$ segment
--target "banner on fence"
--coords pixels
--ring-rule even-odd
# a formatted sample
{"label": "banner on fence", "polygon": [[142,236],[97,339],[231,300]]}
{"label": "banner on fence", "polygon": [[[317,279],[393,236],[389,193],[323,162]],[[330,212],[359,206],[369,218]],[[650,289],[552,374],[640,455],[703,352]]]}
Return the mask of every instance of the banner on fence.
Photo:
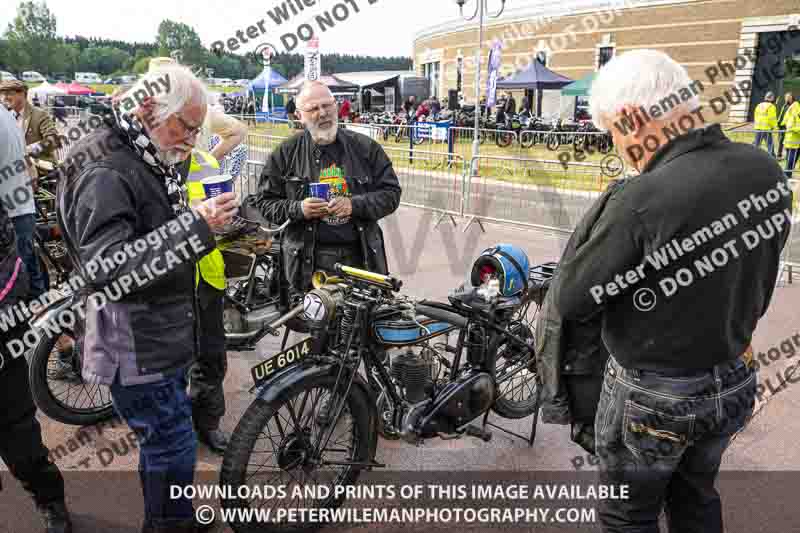
{"label": "banner on fence", "polygon": [[304,71],[305,79],[308,81],[314,81],[320,79],[321,65],[319,50],[319,39],[316,36],[309,41],[305,51]]}
{"label": "banner on fence", "polygon": [[489,53],[488,70],[487,92],[486,103],[487,109],[494,106],[496,97],[496,89],[497,79],[501,63],[501,43],[499,40],[495,40]]}

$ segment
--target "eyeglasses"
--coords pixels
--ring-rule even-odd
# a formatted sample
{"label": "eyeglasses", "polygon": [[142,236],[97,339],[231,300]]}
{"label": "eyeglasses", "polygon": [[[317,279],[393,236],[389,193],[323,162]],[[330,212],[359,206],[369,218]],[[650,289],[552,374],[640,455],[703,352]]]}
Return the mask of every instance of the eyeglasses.
{"label": "eyeglasses", "polygon": [[335,100],[330,102],[321,104],[321,105],[314,106],[307,108],[301,108],[301,112],[308,113],[313,115],[317,115],[323,110],[327,113],[331,112],[336,106]]}
{"label": "eyeglasses", "polygon": [[202,128],[202,123],[198,126],[194,127],[185,121],[177,112],[174,116],[180,123],[185,133],[186,137],[194,137],[199,134]]}

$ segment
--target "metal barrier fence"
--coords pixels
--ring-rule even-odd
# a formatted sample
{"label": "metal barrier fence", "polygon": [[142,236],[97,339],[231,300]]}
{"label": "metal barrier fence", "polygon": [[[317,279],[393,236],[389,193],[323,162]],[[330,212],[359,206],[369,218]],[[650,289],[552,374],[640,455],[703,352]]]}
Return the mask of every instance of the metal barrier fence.
{"label": "metal barrier fence", "polygon": [[460,155],[450,153],[415,149],[404,147],[383,147],[392,162],[403,191],[401,204],[408,206],[432,210],[440,213],[442,217],[450,214],[452,222],[456,222],[452,217],[463,213],[463,193],[466,167],[464,159]]}
{"label": "metal barrier fence", "polygon": [[[580,219],[599,195],[601,180],[601,166],[596,163],[572,163],[566,168],[558,161],[528,158],[516,158],[492,156],[481,156],[471,159],[469,168],[478,168],[478,174],[466,177],[465,197],[463,215],[470,218],[470,222],[485,220],[524,226],[559,233],[570,233]],[[514,177],[527,178],[514,181],[494,179],[497,169]]]}
{"label": "metal barrier fence", "polygon": [[781,277],[786,274],[789,283],[793,283],[793,277],[800,272],[800,228],[796,227],[800,224],[800,179],[789,179],[790,188],[793,192],[793,207],[792,212],[793,218],[793,222],[789,237],[782,253],[781,260]]}

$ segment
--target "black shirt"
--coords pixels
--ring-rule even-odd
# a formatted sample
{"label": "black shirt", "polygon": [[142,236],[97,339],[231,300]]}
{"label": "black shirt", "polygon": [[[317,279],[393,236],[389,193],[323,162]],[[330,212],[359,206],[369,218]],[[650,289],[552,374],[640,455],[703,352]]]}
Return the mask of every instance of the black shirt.
{"label": "black shirt", "polygon": [[295,113],[296,109],[296,105],[294,99],[290,99],[286,106],[286,110],[287,114]]}
{"label": "black shirt", "polygon": [[[329,145],[318,145],[320,153],[320,176],[314,181],[321,182],[328,182],[330,186],[330,199],[337,197],[352,197],[352,189],[348,183],[346,165],[343,164],[343,149],[338,139]],[[318,242],[325,244],[344,244],[355,243],[357,239],[356,229],[351,217],[340,218],[333,215],[320,219],[318,230]]]}
{"label": "black shirt", "polygon": [[[581,318],[601,308],[603,313],[602,339],[610,352],[623,367],[645,369],[704,370],[742,355],[750,343],[757,323],[768,308],[778,274],[780,254],[788,238],[791,216],[791,194],[786,178],[773,157],[749,145],[729,141],[718,124],[677,137],[657,151],[639,176],[628,179],[609,199],[590,236],[571,259],[560,264],[557,280],[551,287],[556,307],[565,319]],[[745,210],[738,203],[751,202],[753,197],[772,199]]]}

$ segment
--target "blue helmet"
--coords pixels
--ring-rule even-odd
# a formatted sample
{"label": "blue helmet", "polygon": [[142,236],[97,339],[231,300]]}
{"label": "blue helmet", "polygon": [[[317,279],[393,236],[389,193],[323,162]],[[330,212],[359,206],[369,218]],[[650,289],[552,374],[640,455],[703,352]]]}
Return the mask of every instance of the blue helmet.
{"label": "blue helmet", "polygon": [[507,297],[515,296],[527,290],[530,267],[527,254],[519,247],[509,244],[499,244],[491,248],[484,250],[473,265],[471,275],[471,282],[473,286],[480,286],[484,281],[486,277],[496,277],[500,283],[500,292],[502,296]]}

